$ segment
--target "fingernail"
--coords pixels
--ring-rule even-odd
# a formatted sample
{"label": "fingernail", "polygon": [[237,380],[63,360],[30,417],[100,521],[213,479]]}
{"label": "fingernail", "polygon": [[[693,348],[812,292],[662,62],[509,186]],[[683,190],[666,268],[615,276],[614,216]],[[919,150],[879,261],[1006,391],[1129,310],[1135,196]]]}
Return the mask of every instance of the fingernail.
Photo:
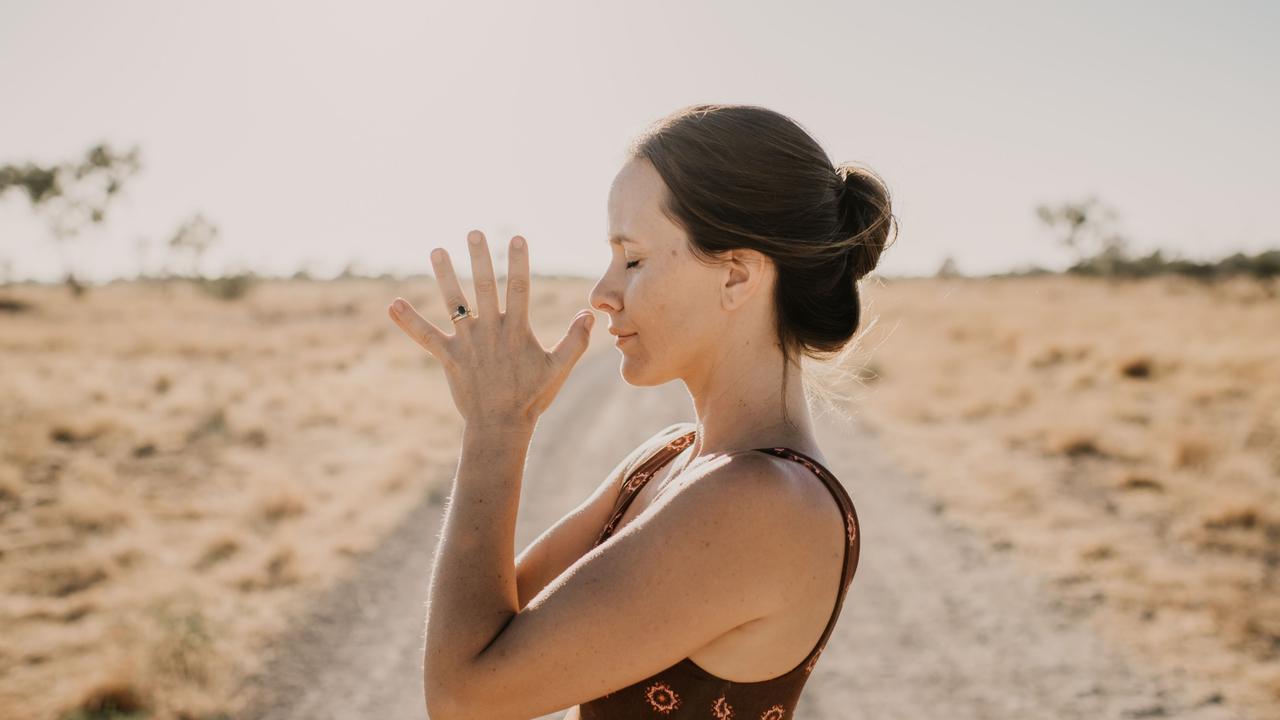
{"label": "fingernail", "polygon": [[525,245],[525,241],[522,237],[516,236],[513,241],[513,246],[516,248],[523,248]]}
{"label": "fingernail", "polygon": [[396,300],[393,305],[393,308],[396,313],[400,313],[404,311],[406,307],[405,303],[401,300]]}

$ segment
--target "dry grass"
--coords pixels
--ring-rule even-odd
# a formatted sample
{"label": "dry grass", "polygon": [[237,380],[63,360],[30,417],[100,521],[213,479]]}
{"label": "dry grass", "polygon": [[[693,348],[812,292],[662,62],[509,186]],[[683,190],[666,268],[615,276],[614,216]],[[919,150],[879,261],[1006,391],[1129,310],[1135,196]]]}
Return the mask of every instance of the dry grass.
{"label": "dry grass", "polygon": [[[170,289],[123,284],[94,289],[77,302],[62,288],[11,287],[4,294],[28,307],[0,318],[0,643],[0,716],[7,720],[130,717],[212,720],[232,712],[233,685],[263,657],[263,648],[299,608],[298,602],[342,574],[352,557],[367,549],[425,494],[442,501],[455,460],[458,421],[442,374],[427,353],[403,336],[384,312],[392,298],[402,294],[442,327],[450,326],[430,280],[411,282],[264,282],[243,300],[227,303],[179,285]],[[544,343],[558,339],[576,308],[585,307],[588,282],[543,281],[533,311]]]}
{"label": "dry grass", "polygon": [[[6,294],[31,306],[0,321],[0,625],[0,718],[102,717],[215,718],[232,711],[229,691],[308,596],[335,578],[425,494],[441,503],[454,461],[459,426],[441,372],[388,322],[384,307],[401,294],[448,327],[430,282],[265,282],[240,302],[221,302],[186,288],[107,287],[73,302],[63,288],[19,288]],[[920,473],[948,517],[976,528],[1056,586],[1063,602],[1159,668],[1178,668],[1214,684],[1232,705],[1274,715],[1280,694],[1280,342],[1277,286],[1247,280],[1208,287],[1176,278],[1118,284],[1065,276],[1002,280],[902,280],[865,288],[866,318],[880,317],[862,344],[873,349],[856,409],[908,469]],[[588,281],[541,282],[533,306],[544,343],[557,339],[590,287]],[[612,350],[598,336],[591,352]]]}
{"label": "dry grass", "polygon": [[904,465],[919,473],[948,515],[985,533],[996,548],[1007,549],[1060,587],[1064,604],[1090,617],[1146,661],[1167,670],[1179,668],[1221,690],[1226,701],[1273,718],[1280,710],[1280,319],[1280,283],[1243,280],[1211,285],[1175,278],[1119,283],[1070,277],[1011,279],[897,280],[865,288],[866,316],[879,319],[862,343],[874,356],[877,378],[854,411],[870,423]]}

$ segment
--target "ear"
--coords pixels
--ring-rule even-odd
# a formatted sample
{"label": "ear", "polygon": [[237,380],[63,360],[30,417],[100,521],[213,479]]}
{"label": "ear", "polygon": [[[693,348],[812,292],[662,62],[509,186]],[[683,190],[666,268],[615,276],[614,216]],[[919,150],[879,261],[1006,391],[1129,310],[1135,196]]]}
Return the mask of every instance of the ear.
{"label": "ear", "polygon": [[764,278],[772,263],[766,255],[756,250],[739,248],[730,251],[724,269],[725,274],[721,295],[725,309],[732,310],[745,304],[749,298],[765,286]]}

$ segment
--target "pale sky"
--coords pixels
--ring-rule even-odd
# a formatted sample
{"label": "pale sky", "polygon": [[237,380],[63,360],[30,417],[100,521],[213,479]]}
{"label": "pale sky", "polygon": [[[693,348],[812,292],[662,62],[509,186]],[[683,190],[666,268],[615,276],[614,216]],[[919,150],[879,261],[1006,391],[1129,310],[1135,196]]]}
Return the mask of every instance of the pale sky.
{"label": "pale sky", "polygon": [[[140,146],[144,165],[100,229],[91,229],[70,249],[78,273],[94,281],[137,274],[139,237],[161,245],[185,217],[201,211],[221,228],[221,245],[206,258],[209,272],[247,267],[262,273],[332,275],[351,262],[363,272],[430,273],[429,249],[446,247],[466,275],[465,232],[479,227],[497,248],[518,233],[529,239],[534,272],[599,276],[608,264],[606,197],[628,142],[654,119],[700,101],[757,104],[785,113],[810,130],[836,163],[857,160],[875,169],[889,185],[902,231],[879,265],[886,275],[932,274],[949,254],[967,274],[993,272],[1032,264],[1061,269],[1069,257],[1038,224],[1033,207],[1096,195],[1120,212],[1120,228],[1141,252],[1159,247],[1197,260],[1280,247],[1280,230],[1266,209],[1280,206],[1280,41],[1280,2],[871,3],[618,2],[452,3],[299,2],[65,2],[0,0],[0,163],[70,161],[98,141]],[[46,231],[15,192],[0,201],[0,263],[10,259],[16,278],[55,279],[64,268]],[[161,261],[157,247],[144,267],[154,271]]]}

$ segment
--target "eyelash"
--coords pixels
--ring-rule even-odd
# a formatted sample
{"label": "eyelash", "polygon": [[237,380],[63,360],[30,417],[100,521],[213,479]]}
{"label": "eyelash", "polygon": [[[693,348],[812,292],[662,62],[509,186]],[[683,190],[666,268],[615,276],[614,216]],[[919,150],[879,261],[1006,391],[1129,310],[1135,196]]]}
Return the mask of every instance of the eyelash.
{"label": "eyelash", "polygon": [[626,263],[625,267],[628,269],[631,269],[639,265],[640,261],[639,260],[633,261]]}

